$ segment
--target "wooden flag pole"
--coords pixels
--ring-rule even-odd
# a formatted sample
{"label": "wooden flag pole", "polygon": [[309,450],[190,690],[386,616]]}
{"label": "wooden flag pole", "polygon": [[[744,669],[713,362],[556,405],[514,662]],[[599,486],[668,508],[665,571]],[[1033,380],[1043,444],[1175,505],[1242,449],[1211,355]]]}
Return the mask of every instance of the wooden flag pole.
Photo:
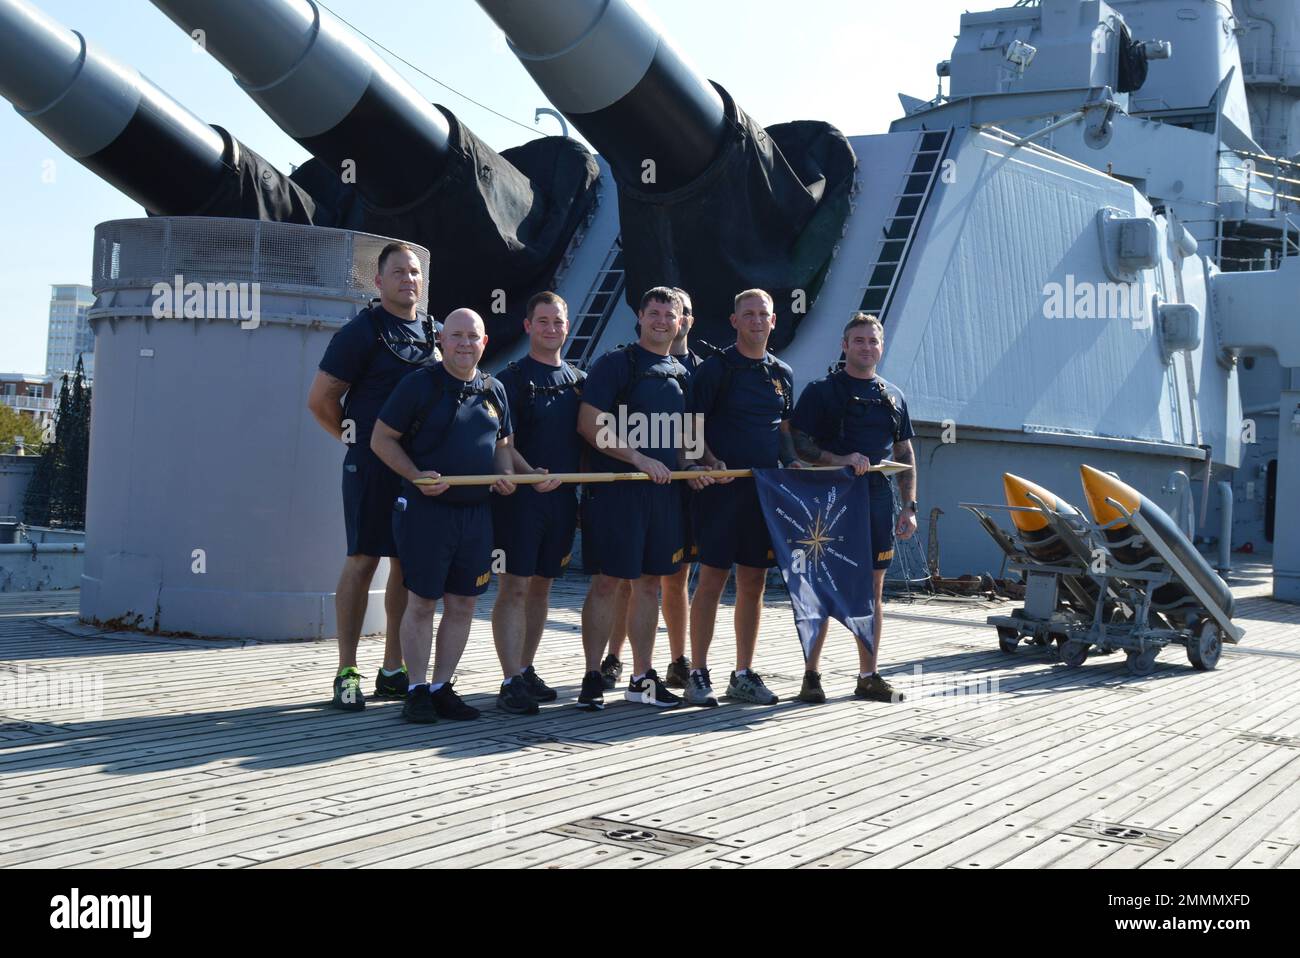
{"label": "wooden flag pole", "polygon": [[[421,479],[414,482],[418,485],[435,485],[444,484],[455,487],[489,485],[505,480],[518,485],[537,485],[557,479],[564,484],[604,483],[622,481],[650,481],[651,477],[643,472],[622,473],[576,473],[458,476],[445,476],[439,479]],[[753,472],[749,469],[729,469],[725,470],[671,471],[672,480],[690,480],[704,477],[721,478],[752,478]],[[871,466],[869,471],[888,475],[892,475],[909,470],[911,466],[883,459],[879,464]],[[803,466],[801,471],[838,471],[848,467],[838,466]]]}

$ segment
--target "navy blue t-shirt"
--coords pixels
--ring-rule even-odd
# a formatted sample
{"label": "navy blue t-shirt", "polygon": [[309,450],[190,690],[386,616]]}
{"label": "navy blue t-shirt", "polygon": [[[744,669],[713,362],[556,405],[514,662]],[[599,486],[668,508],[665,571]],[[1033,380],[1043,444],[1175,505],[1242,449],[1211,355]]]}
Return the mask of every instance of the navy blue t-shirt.
{"label": "navy blue t-shirt", "polygon": [[[583,401],[614,418],[608,422],[612,441],[637,447],[642,454],[659,461],[671,469],[678,469],[686,398],[684,389],[675,377],[686,375],[683,366],[671,357],[656,354],[635,344],[608,352],[593,364],[584,386]],[[636,420],[628,418],[627,423],[634,428],[640,418],[667,413],[671,417],[644,420],[643,442],[632,442],[637,438],[630,428],[627,435],[619,436],[620,411],[615,408],[620,396],[635,379],[635,384],[625,398],[628,415],[640,414]],[[629,464],[608,456],[594,448],[591,457],[591,469],[601,472],[625,472],[631,470]]]}
{"label": "navy blue t-shirt", "polygon": [[[854,378],[843,370],[808,384],[799,398],[791,423],[792,427],[812,437],[822,449],[840,456],[857,453],[867,456],[874,465],[891,455],[894,443],[909,440],[915,436],[903,394],[897,387],[878,376],[866,380]],[[891,397],[897,412],[897,421],[887,402]],[[838,435],[837,424],[842,418],[843,436]]]}
{"label": "navy blue t-shirt", "polygon": [[573,386],[581,377],[572,367],[547,365],[528,356],[501,372],[497,378],[504,387],[509,403],[516,445],[524,459],[532,466],[546,469],[553,473],[579,472],[582,441],[577,431],[578,409],[582,401],[582,385]]}
{"label": "navy blue t-shirt", "polygon": [[[323,372],[350,384],[344,400],[344,418],[355,422],[355,448],[361,455],[370,455],[370,441],[374,423],[382,406],[402,379],[416,368],[437,364],[430,347],[425,343],[419,322],[407,322],[377,305],[363,311],[335,333],[319,365]],[[394,344],[409,358],[421,360],[416,364],[403,360],[379,340],[371,316],[372,312],[379,318],[385,339]]]}
{"label": "navy blue t-shirt", "polygon": [[[495,452],[498,441],[509,437],[513,432],[505,389],[500,383],[478,372],[473,382],[465,382],[452,376],[442,365],[415,371],[402,380],[382,408],[378,418],[407,438],[408,455],[420,471],[435,471],[443,475],[483,475],[495,473]],[[489,486],[452,487],[437,499],[442,502],[468,504],[487,502],[491,494]],[[406,497],[422,497],[412,484],[404,480],[403,489]],[[423,419],[418,433],[410,437],[406,435],[421,415]]]}
{"label": "navy blue t-shirt", "polygon": [[[712,356],[701,363],[691,382],[690,412],[705,415],[705,438],[710,450],[730,468],[772,468],[779,465],[781,423],[793,414],[793,372],[790,366],[770,354],[759,360],[747,359],[733,344],[719,356]],[[722,393],[728,367],[732,370],[726,392]]]}

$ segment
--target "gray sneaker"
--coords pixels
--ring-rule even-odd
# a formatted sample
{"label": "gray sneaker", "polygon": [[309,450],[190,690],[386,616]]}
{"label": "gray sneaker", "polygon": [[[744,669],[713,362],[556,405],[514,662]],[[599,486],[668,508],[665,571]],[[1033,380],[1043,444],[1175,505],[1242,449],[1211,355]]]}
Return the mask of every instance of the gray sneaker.
{"label": "gray sneaker", "polygon": [[742,674],[731,672],[731,679],[725,695],[731,700],[763,705],[772,705],[778,702],[779,698],[766,687],[758,673],[749,670]]}
{"label": "gray sneaker", "polygon": [[689,675],[685,693],[685,700],[688,705],[711,708],[717,707],[719,703],[712,690],[709,672],[706,669],[692,671]]}

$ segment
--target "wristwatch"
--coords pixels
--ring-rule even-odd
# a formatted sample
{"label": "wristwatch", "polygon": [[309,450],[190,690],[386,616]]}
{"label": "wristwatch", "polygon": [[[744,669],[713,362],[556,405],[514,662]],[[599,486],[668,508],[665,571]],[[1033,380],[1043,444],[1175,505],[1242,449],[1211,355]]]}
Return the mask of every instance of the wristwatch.
{"label": "wristwatch", "polygon": [[919,513],[917,500],[912,500],[904,504],[903,509],[911,509],[914,514]]}

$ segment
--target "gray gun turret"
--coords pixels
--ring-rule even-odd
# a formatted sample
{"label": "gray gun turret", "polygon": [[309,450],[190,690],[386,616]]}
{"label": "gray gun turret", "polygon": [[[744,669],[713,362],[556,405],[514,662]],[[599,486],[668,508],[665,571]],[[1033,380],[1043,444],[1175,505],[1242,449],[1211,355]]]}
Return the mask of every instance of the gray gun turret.
{"label": "gray gun turret", "polygon": [[309,196],[223,129],[208,125],[129,66],[118,63],[88,43],[82,35],[58,23],[23,0],[0,0],[0,93],[14,105],[17,112],[72,157],[154,214],[258,217],[310,224],[315,208]]}
{"label": "gray gun turret", "polygon": [[781,318],[771,342],[778,349],[790,341],[805,305],[812,302],[846,217],[856,158],[844,135],[826,123],[803,121],[763,129],[740,109],[723,88],[699,76],[661,35],[625,0],[478,0],[480,6],[506,34],[512,49],[548,97],[608,160],[618,183],[628,302],[635,305],[644,289],[661,284],[680,286],[692,293],[696,308],[696,333],[719,343],[735,338],[728,321],[735,292],[760,286],[773,294]]}

